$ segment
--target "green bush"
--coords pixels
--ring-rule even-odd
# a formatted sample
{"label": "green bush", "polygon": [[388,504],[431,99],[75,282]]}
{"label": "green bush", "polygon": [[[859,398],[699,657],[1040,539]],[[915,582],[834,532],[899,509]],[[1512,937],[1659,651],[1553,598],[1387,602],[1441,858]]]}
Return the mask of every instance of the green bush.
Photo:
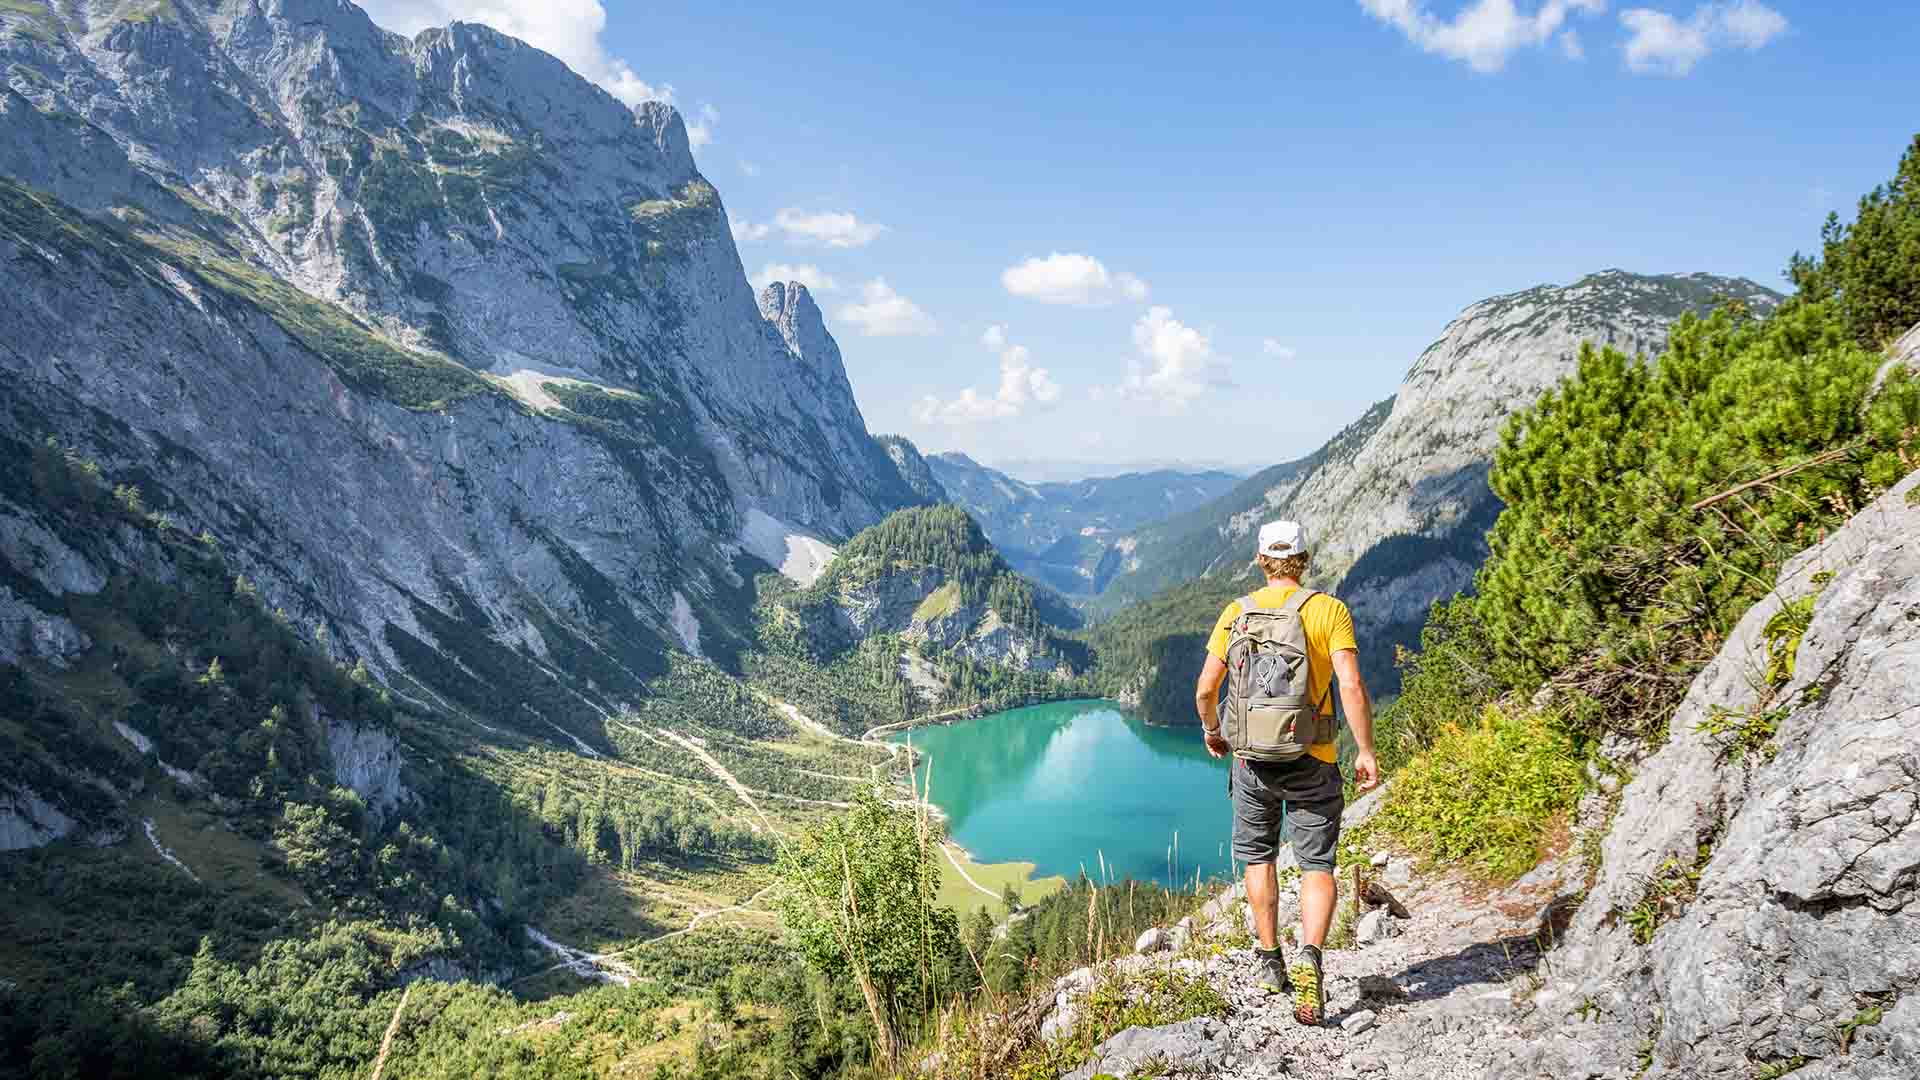
{"label": "green bush", "polygon": [[1535,866],[1554,827],[1564,823],[1582,793],[1583,763],[1573,738],[1553,718],[1529,710],[1487,707],[1476,724],[1446,727],[1429,748],[1398,772],[1390,795],[1372,826],[1427,857],[1442,862],[1460,862],[1492,880],[1511,880]]}
{"label": "green bush", "polygon": [[[1509,422],[1490,479],[1506,507],[1490,536],[1492,554],[1477,578],[1471,613],[1486,633],[1492,688],[1527,692],[1550,679],[1579,689],[1580,723],[1645,734],[1658,733],[1694,672],[1717,651],[1736,619],[1770,588],[1782,560],[1812,544],[1911,469],[1920,432],[1920,385],[1901,374],[1868,404],[1866,395],[1883,358],[1858,346],[1836,306],[1808,303],[1757,324],[1728,311],[1676,325],[1667,352],[1652,366],[1608,349],[1584,348],[1576,375]],[[1746,481],[1754,486],[1708,503]]]}

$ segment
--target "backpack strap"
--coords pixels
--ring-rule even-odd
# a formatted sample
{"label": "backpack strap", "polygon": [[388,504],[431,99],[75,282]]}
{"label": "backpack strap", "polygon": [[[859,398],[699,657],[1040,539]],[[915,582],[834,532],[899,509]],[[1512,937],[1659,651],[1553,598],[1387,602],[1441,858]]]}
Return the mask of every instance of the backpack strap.
{"label": "backpack strap", "polygon": [[1301,586],[1291,595],[1283,605],[1281,610],[1298,615],[1308,601],[1322,593]]}

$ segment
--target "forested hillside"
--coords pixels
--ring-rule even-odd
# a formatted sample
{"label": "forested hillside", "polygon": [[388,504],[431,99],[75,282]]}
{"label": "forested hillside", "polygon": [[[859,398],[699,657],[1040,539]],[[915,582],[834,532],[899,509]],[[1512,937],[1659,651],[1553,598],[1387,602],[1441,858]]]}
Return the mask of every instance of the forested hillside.
{"label": "forested hillside", "polygon": [[[768,581],[773,599],[761,607],[761,636],[778,655],[835,673],[834,686],[816,686],[812,707],[850,731],[915,715],[981,704],[1020,702],[1034,696],[1064,696],[1081,690],[1091,658],[1084,646],[1066,635],[1080,624],[1078,615],[1057,596],[1014,573],[972,518],[958,506],[944,505],[900,511],[844,544],[818,580],[803,589],[788,589]],[[796,699],[807,693],[796,684]]]}

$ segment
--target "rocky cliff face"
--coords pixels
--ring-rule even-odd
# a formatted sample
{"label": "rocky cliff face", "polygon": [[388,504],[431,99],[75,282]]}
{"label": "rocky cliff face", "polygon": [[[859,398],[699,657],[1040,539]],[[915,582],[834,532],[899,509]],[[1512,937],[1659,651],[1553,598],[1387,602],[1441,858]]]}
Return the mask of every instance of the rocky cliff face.
{"label": "rocky cliff face", "polygon": [[[642,690],[670,647],[724,656],[746,623],[748,554],[777,566],[921,500],[865,429],[834,345],[804,288],[775,286],[756,301],[740,269],[718,193],[697,171],[679,115],[658,103],[629,110],[545,54],[481,26],[458,24],[404,40],[339,0],[174,0],[156,5],[47,5],[31,1],[0,9],[0,262],[9,286],[0,297],[0,432],[14,461],[49,436],[137,484],[144,504],[188,534],[207,533],[270,601],[417,702],[477,714],[498,703],[499,683],[563,682],[580,707],[515,713],[513,723],[596,739],[599,713]],[[23,540],[47,531],[21,500],[0,498],[1,556],[58,595],[90,593],[110,573],[149,568],[137,551],[90,551],[77,574],[53,573]],[[4,653],[53,659],[83,644],[46,611],[0,641]],[[32,605],[9,591],[0,606]]]}
{"label": "rocky cliff face", "polygon": [[[1783,570],[1775,591],[1746,614],[1715,661],[1694,682],[1662,748],[1637,768],[1604,845],[1602,868],[1575,921],[1558,967],[1569,974],[1562,999],[1597,1003],[1594,1017],[1547,1012],[1525,1031],[1532,1043],[1501,1076],[1534,1076],[1575,1062],[1610,1076],[1743,1078],[1764,1067],[1802,1066],[1793,1076],[1879,1078],[1920,1074],[1920,924],[1913,915],[1920,891],[1920,764],[1920,475],[1916,473]],[[1764,678],[1767,624],[1786,606],[1811,596],[1813,609],[1789,681],[1775,689]],[[1757,749],[1735,756],[1722,729],[1726,718],[1771,725],[1774,733]],[[1652,1047],[1645,1073],[1629,1052],[1644,1040]]]}

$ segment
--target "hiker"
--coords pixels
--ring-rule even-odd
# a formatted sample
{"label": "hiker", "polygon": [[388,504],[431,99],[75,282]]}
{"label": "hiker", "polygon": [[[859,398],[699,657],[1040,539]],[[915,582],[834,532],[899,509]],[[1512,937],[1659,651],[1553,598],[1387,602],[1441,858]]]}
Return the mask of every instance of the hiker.
{"label": "hiker", "polygon": [[[1358,749],[1353,771],[1361,792],[1378,785],[1370,701],[1360,675],[1351,612],[1339,599],[1301,586],[1311,553],[1306,531],[1299,522],[1274,521],[1260,527],[1255,558],[1267,585],[1225,607],[1207,645],[1208,659],[1196,685],[1196,703],[1209,753],[1218,758],[1233,754],[1228,783],[1233,807],[1232,852],[1246,866],[1245,883],[1257,934],[1262,986],[1272,993],[1292,993],[1296,1021],[1318,1026],[1325,1016],[1321,956],[1336,904],[1335,857],[1344,802],[1331,683],[1337,673],[1347,722]],[[1275,863],[1282,827],[1287,828],[1300,872],[1300,955],[1291,969],[1285,964],[1278,936],[1278,887]],[[1223,702],[1219,693],[1223,680],[1229,685]]]}

